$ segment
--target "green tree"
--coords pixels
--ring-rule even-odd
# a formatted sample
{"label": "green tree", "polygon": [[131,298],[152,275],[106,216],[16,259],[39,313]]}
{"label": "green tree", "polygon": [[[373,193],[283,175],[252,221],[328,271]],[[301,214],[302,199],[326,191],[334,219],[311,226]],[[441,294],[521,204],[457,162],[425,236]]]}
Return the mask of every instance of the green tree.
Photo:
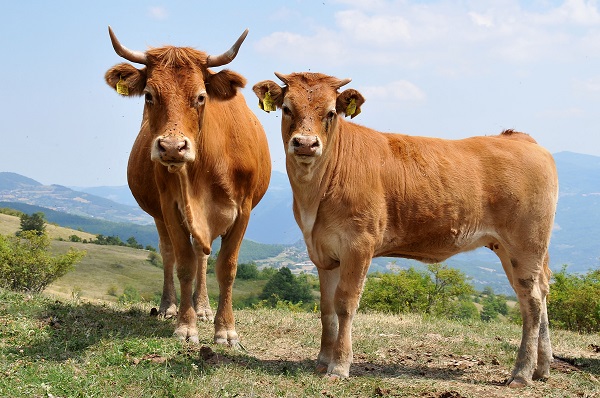
{"label": "green tree", "polygon": [[583,333],[594,333],[600,331],[600,269],[590,271],[584,275],[567,274],[565,265],[562,270],[553,275],[554,282],[550,286],[550,290],[548,300],[548,309],[549,319],[551,326]]}
{"label": "green tree", "polygon": [[253,263],[242,263],[238,265],[237,270],[236,278],[244,280],[258,279],[259,275],[259,271],[257,265]]}
{"label": "green tree", "polygon": [[46,233],[39,235],[37,231],[23,231],[19,236],[6,236],[0,235],[0,286],[18,291],[41,292],[48,285],[71,270],[85,255],[85,251],[78,251],[71,248],[65,255],[53,256],[49,253],[50,241]]}
{"label": "green tree", "polygon": [[143,245],[139,244],[136,239],[136,238],[132,236],[128,238],[126,242],[127,242],[127,246],[138,249],[142,249],[143,247]]}
{"label": "green tree", "polygon": [[30,215],[23,213],[20,217],[20,231],[18,231],[17,235],[20,235],[24,232],[29,231],[33,231],[39,236],[44,234],[45,230],[45,223],[46,225],[45,214],[42,212],[37,212]]}
{"label": "green tree", "polygon": [[283,267],[269,279],[258,298],[266,301],[272,306],[276,306],[278,301],[287,301],[293,304],[301,302],[305,303],[310,302],[313,298],[308,284],[302,282],[302,280],[295,277],[287,267]]}
{"label": "green tree", "polygon": [[482,294],[483,298],[481,299],[482,309],[480,316],[482,321],[492,321],[497,319],[499,314],[501,314],[505,316],[508,315],[508,307],[506,299],[504,296],[494,294],[493,290],[490,286],[486,286]]}
{"label": "green tree", "polygon": [[412,267],[406,270],[401,270],[397,273],[376,274],[368,276],[361,301],[361,308],[385,312],[397,313],[412,312],[454,317],[465,311],[463,302],[475,291],[467,281],[467,277],[461,272],[441,264],[429,264],[427,268],[429,273],[418,271]]}

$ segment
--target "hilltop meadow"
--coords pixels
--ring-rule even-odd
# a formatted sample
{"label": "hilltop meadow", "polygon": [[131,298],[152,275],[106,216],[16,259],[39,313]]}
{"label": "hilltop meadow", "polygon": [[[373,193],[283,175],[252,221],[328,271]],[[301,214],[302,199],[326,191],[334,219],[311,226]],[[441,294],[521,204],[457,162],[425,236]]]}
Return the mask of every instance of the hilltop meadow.
{"label": "hilltop meadow", "polygon": [[[551,335],[555,356],[550,378],[517,391],[503,386],[514,363],[521,333],[520,325],[503,320],[492,322],[451,320],[416,314],[393,315],[375,312],[359,312],[353,325],[354,360],[348,380],[331,381],[314,372],[314,363],[320,344],[320,313],[292,306],[277,308],[256,307],[234,310],[242,345],[238,350],[219,346],[212,343],[213,325],[208,323],[199,323],[200,344],[195,346],[173,339],[174,320],[149,317],[152,300],[123,304],[117,299],[129,285],[146,297],[154,297],[162,285],[162,270],[148,262],[148,251],[126,247],[93,245],[66,241],[71,234],[93,239],[81,232],[47,225],[54,253],[65,253],[70,246],[87,252],[85,258],[70,272],[52,284],[39,296],[0,290],[0,396],[14,397],[143,397],[419,397],[600,397],[600,336],[553,329]],[[265,281],[235,280],[234,293],[240,300],[261,290]],[[0,214],[0,234],[13,234],[19,227],[19,218]],[[213,275],[209,275],[209,288],[213,305],[218,292]]]}

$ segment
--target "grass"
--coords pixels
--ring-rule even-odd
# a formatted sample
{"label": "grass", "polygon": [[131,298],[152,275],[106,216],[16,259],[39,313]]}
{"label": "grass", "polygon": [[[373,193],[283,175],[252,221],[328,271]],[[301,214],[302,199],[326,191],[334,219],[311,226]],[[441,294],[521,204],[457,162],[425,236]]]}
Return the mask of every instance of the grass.
{"label": "grass", "polygon": [[122,306],[115,303],[86,302],[43,295],[31,296],[0,290],[0,396],[21,397],[113,397],[358,397],[600,397],[600,355],[591,350],[598,341],[598,335],[585,335],[553,330],[552,338],[556,355],[568,361],[556,361],[548,382],[537,382],[522,390],[514,391],[502,386],[512,367],[520,337],[520,327],[511,324],[474,322],[467,324],[412,315],[393,316],[378,314],[358,314],[354,324],[354,360],[350,379],[332,382],[314,373],[313,369],[320,342],[320,322],[317,314],[261,309],[236,311],[237,327],[245,350],[237,351],[212,344],[213,325],[206,323],[199,324],[200,344],[195,346],[180,342],[172,337],[174,321],[148,317],[149,305]]}

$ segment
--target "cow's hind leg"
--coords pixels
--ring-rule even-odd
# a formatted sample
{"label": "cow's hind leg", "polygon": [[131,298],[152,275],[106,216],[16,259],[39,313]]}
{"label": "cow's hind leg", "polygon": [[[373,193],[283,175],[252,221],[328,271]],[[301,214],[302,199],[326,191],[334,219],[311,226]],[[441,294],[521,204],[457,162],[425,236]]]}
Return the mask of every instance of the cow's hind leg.
{"label": "cow's hind leg", "polygon": [[546,260],[544,256],[539,256],[522,254],[518,256],[512,254],[501,245],[496,245],[494,250],[500,259],[518,299],[523,322],[521,343],[519,348],[515,365],[508,383],[509,387],[519,387],[527,385],[534,377],[541,378],[539,374],[547,375],[551,358],[551,351],[548,330],[548,324],[546,306],[547,284],[547,276],[544,270]]}
{"label": "cow's hind leg", "polygon": [[330,270],[318,269],[320,284],[320,291],[321,295],[320,299],[322,332],[321,335],[321,347],[317,359],[316,371],[320,373],[326,373],[329,365],[332,361],[334,344],[337,340],[338,334],[338,318],[335,311],[334,300],[335,291],[339,282],[340,274],[340,267]]}
{"label": "cow's hind leg", "polygon": [[160,220],[155,219],[155,222],[159,237],[159,246],[163,262],[163,288],[158,315],[167,318],[175,317],[177,314],[177,302],[174,283],[174,272],[175,258],[172,244],[164,223]]}
{"label": "cow's hind leg", "polygon": [[553,356],[550,339],[548,314],[547,311],[547,296],[549,292],[549,280],[550,276],[549,263],[549,257],[547,253],[544,260],[544,270],[540,276],[539,281],[539,286],[542,296],[541,316],[538,346],[538,355],[537,366],[532,377],[535,380],[544,380],[548,378],[550,374],[550,367],[553,360]]}
{"label": "cow's hind leg", "polygon": [[193,298],[194,307],[198,318],[198,320],[212,322],[214,318],[209,299],[206,284],[208,255],[203,252],[202,248],[194,246],[198,260],[198,266],[196,276],[196,283]]}

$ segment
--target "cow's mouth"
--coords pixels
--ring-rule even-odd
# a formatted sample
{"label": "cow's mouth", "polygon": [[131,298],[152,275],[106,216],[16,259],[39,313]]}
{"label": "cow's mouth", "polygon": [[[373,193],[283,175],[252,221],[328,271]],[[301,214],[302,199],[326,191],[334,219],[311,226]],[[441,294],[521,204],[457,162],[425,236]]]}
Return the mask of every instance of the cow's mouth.
{"label": "cow's mouth", "polygon": [[164,164],[167,168],[167,170],[171,173],[175,173],[181,170],[185,164],[185,162],[182,162],[178,163],[172,163]]}

